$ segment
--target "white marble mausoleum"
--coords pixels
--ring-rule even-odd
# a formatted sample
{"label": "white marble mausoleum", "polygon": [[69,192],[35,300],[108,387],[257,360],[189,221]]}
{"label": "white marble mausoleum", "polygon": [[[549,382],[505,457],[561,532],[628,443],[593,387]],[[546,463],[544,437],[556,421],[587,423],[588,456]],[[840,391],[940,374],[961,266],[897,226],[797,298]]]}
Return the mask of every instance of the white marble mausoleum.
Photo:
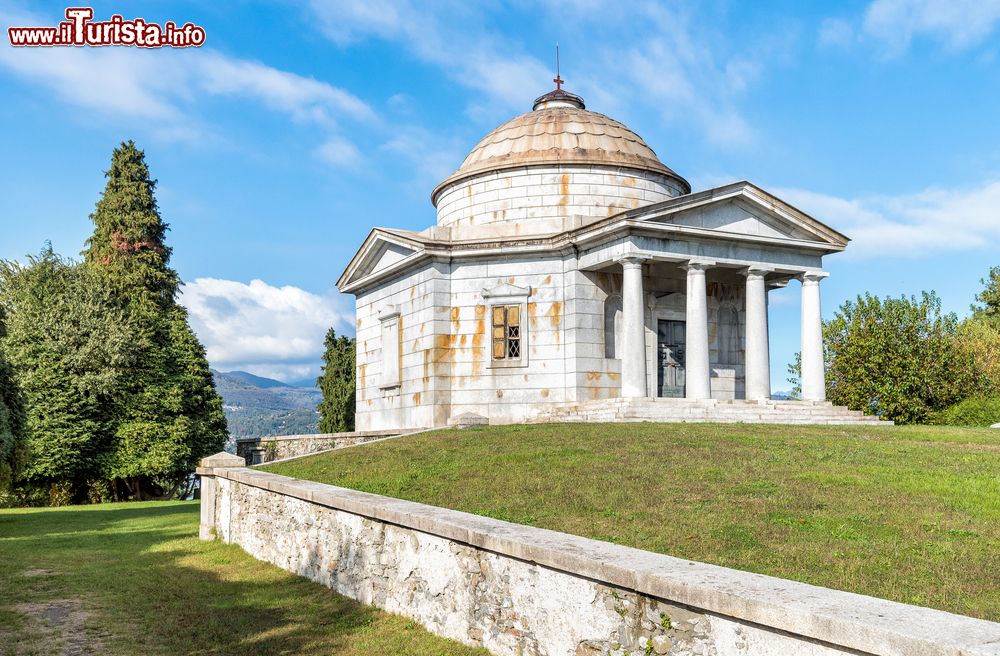
{"label": "white marble mausoleum", "polygon": [[[339,290],[357,296],[357,430],[382,430],[440,426],[472,420],[500,423],[595,417],[644,419],[770,421],[773,415],[796,421],[861,422],[860,415],[825,404],[820,308],[823,256],[844,250],[849,238],[745,180],[693,193],[687,181],[664,164],[642,138],[618,121],[586,109],[581,98],[558,88],[536,100],[532,110],[497,127],[472,150],[457,171],[432,190],[438,224],[420,232],[375,227],[338,281]],[[768,291],[791,284],[801,285],[802,401],[771,402],[768,329]]]}

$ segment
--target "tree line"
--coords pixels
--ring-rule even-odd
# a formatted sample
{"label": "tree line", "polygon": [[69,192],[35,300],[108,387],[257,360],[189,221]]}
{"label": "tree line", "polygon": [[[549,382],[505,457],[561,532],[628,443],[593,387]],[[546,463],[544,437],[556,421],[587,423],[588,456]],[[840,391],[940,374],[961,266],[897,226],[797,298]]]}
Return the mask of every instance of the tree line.
{"label": "tree line", "polygon": [[203,348],[190,327],[186,311],[177,301],[180,278],[170,266],[171,249],[164,243],[168,226],[161,218],[154,195],[156,181],[152,180],[142,152],[130,140],[114,150],[105,188],[90,217],[94,227],[78,262],[55,253],[50,245],[24,263],[0,260],[0,492],[8,504],[58,504],[172,497],[186,483],[200,458],[222,449],[227,438],[225,418]]}
{"label": "tree line", "polygon": [[[1000,421],[1000,267],[993,267],[981,282],[983,289],[976,297],[969,316],[961,321],[956,314],[943,312],[940,298],[933,292],[924,292],[919,296],[878,298],[867,293],[843,304],[831,319],[823,323],[826,370],[827,399],[834,403],[904,424],[925,423],[987,426]],[[789,367],[791,384],[798,386],[799,367],[797,361]]]}

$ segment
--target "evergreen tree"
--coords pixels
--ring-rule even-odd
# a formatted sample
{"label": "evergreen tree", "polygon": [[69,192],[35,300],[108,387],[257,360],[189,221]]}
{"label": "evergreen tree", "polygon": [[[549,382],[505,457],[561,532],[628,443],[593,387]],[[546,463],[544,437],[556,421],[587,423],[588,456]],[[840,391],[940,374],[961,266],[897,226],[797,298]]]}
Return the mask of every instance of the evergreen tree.
{"label": "evergreen tree", "polygon": [[142,152],[130,140],[114,150],[106,188],[91,217],[96,227],[84,253],[85,263],[112,291],[118,304],[134,324],[133,341],[141,354],[117,405],[113,445],[106,461],[105,475],[110,479],[120,480],[134,497],[167,496],[195,466],[199,459],[222,448],[227,437],[221,399],[216,392],[204,351],[188,325],[186,311],[175,302],[180,280],[169,264],[171,250],[164,241],[168,225],[161,220],[154,194],[156,182],[151,177]]}
{"label": "evergreen tree", "polygon": [[114,400],[125,384],[138,353],[132,342],[133,325],[126,314],[117,307],[109,290],[87,270],[54,254],[50,247],[24,265],[0,261],[0,305],[6,312],[6,334],[0,341],[0,351],[11,368],[25,407],[22,424],[25,434],[19,489],[34,500],[61,503],[84,498],[91,482],[100,478],[112,437]]}
{"label": "evergreen tree", "polygon": [[[94,234],[86,241],[85,262],[99,271],[123,296],[133,308],[152,304],[161,309],[168,309],[174,305],[179,282],[176,272],[169,267],[170,249],[165,244],[165,234],[169,227],[160,217],[154,194],[156,181],[152,179],[142,151],[130,140],[113,151],[111,167],[105,174],[108,180],[106,187],[90,218],[95,224]],[[153,307],[145,307],[146,311],[155,312]]]}
{"label": "evergreen tree", "polygon": [[356,370],[356,344],[354,339],[345,336],[337,337],[333,328],[329,328],[324,341],[325,348],[322,372],[316,383],[321,389],[323,397],[318,409],[320,413],[319,431],[323,433],[347,432],[355,430]]}

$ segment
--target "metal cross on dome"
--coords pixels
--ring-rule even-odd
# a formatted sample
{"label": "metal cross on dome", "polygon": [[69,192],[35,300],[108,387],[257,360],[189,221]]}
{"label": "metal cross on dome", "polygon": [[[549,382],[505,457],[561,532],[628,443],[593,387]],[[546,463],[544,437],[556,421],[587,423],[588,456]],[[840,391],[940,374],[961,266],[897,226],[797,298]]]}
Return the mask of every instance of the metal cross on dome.
{"label": "metal cross on dome", "polygon": [[553,80],[556,84],[556,90],[561,92],[561,85],[564,81],[560,75],[559,47],[558,42],[556,45],[557,69],[557,76]]}

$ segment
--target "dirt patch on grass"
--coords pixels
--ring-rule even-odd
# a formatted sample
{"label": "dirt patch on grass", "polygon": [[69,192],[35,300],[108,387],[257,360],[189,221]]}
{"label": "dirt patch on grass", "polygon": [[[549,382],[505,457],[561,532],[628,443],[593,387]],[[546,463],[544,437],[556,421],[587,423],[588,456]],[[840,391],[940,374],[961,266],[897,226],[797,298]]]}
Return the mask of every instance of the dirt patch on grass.
{"label": "dirt patch on grass", "polygon": [[[58,599],[44,602],[19,604],[12,607],[14,611],[26,616],[31,644],[13,643],[14,655],[39,653],[56,654],[63,656],[86,656],[107,653],[101,640],[88,632],[86,627],[91,615],[83,609],[79,599]],[[27,570],[37,572],[34,576],[42,576],[50,574],[44,570]]]}
{"label": "dirt patch on grass", "polygon": [[22,572],[22,576],[29,578],[52,576],[54,574],[52,571],[39,568],[30,568]]}

